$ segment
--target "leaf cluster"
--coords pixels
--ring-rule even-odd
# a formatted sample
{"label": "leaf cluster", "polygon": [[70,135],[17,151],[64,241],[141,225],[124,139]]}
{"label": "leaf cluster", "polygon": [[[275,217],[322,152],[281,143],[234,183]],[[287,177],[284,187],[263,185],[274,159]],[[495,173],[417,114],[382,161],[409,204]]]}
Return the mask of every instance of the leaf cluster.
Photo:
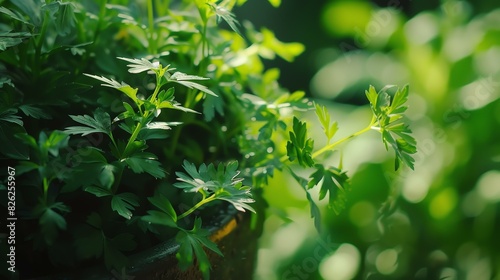
{"label": "leaf cluster", "polygon": [[315,187],[319,187],[319,200],[324,199],[329,194],[328,206],[338,215],[346,206],[348,192],[350,188],[349,176],[342,168],[342,157],[338,167],[326,166],[316,161],[320,155],[335,151],[340,144],[371,130],[376,130],[381,132],[385,147],[391,146],[396,151],[395,165],[396,171],[402,163],[413,169],[414,160],[412,156],[416,151],[416,143],[407,124],[404,123],[404,113],[407,108],[406,104],[408,96],[408,86],[398,89],[392,99],[385,88],[377,93],[372,85],[366,93],[373,114],[371,123],[366,128],[332,143],[338,129],[338,122],[331,122],[331,117],[326,107],[315,104],[315,113],[327,139],[325,146],[315,151],[313,139],[308,136],[307,123],[301,121],[294,117],[292,128],[289,132],[289,139],[287,143],[287,158],[290,163],[297,163],[304,168],[313,168],[312,172],[308,179],[298,176],[292,168],[288,168],[294,178],[304,189],[311,208],[311,215],[314,219],[316,228],[320,231],[320,213],[317,206],[307,191]]}
{"label": "leaf cluster", "polygon": [[252,198],[251,189],[249,186],[244,186],[242,182],[243,178],[237,178],[241,171],[238,171],[238,161],[229,162],[226,166],[219,164],[216,169],[214,164],[204,165],[203,163],[197,170],[194,164],[184,161],[183,167],[186,172],[176,172],[178,182],[173,185],[176,187],[182,189],[186,192],[196,192],[202,194],[203,198],[201,202],[215,200],[223,200],[232,204],[237,210],[242,211],[248,210],[256,212],[249,204],[255,202]]}
{"label": "leaf cluster", "polygon": [[193,264],[195,255],[198,265],[198,266],[205,280],[210,278],[210,263],[206,253],[203,249],[204,247],[216,253],[221,256],[223,256],[222,252],[218,248],[216,244],[209,240],[209,231],[202,228],[201,219],[197,217],[192,230],[183,230],[178,233],[175,240],[181,245],[176,255],[176,256],[179,261],[179,265],[182,269],[186,269]]}
{"label": "leaf cluster", "polygon": [[406,103],[408,99],[408,85],[401,89],[397,89],[391,102],[391,98],[387,91],[390,86],[384,88],[377,93],[373,85],[365,92],[368,99],[376,121],[374,128],[380,131],[386,150],[389,146],[394,150],[396,155],[395,160],[395,169],[398,170],[402,162],[413,170],[414,162],[412,155],[416,153],[416,141],[411,135],[411,131],[408,125],[404,123],[404,113],[407,109]]}

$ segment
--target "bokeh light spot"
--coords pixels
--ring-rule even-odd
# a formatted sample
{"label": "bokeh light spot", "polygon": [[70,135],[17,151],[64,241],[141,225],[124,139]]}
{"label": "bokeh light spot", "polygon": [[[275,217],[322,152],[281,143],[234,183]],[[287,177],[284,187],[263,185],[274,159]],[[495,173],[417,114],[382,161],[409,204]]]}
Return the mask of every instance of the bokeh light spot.
{"label": "bokeh light spot", "polygon": [[342,1],[338,2],[333,2],[328,4],[323,10],[322,19],[323,25],[330,34],[337,35],[346,35],[355,34],[357,30],[364,29],[371,17],[372,7],[369,3],[360,1]]}
{"label": "bokeh light spot", "polygon": [[319,272],[323,279],[328,280],[344,280],[353,279],[356,275],[358,271],[361,259],[361,255],[358,249],[354,246],[350,244],[344,243],[339,247],[337,251],[331,255],[323,259],[319,267]]}
{"label": "bokeh light spot", "polygon": [[424,44],[428,42],[434,38],[438,35],[438,22],[437,17],[430,13],[421,13],[410,20],[405,24],[404,28],[406,36],[408,40],[416,44]]}
{"label": "bokeh light spot", "polygon": [[408,179],[404,183],[402,193],[403,197],[408,201],[413,203],[417,203],[423,200],[427,195],[429,187],[431,183],[431,178],[428,176],[419,176],[421,172],[417,172],[407,175]]}
{"label": "bokeh light spot", "polygon": [[482,213],[486,205],[485,203],[485,199],[476,191],[471,191],[465,195],[463,200],[462,201],[462,210],[465,216],[470,217],[475,217]]}
{"label": "bokeh light spot", "polygon": [[378,254],[378,255],[375,262],[376,267],[378,271],[382,274],[387,275],[391,274],[397,269],[398,265],[398,252],[394,249],[387,249]]}
{"label": "bokeh light spot", "polygon": [[482,197],[486,200],[491,202],[495,202],[500,201],[500,171],[492,170],[483,174],[478,181],[476,187]]}
{"label": "bokeh light spot", "polygon": [[429,206],[429,210],[432,217],[436,219],[441,219],[445,218],[452,212],[456,205],[458,199],[456,191],[452,188],[445,188],[434,197],[431,202]]}

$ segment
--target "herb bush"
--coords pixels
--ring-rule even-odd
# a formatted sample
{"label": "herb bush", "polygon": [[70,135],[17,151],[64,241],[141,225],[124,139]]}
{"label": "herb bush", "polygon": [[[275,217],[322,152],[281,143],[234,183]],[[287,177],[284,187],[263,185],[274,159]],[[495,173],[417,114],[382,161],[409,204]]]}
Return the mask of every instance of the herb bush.
{"label": "herb bush", "polygon": [[[129,264],[127,256],[167,239],[175,238],[180,245],[177,258],[182,269],[192,266],[195,257],[204,278],[209,278],[210,264],[203,248],[222,254],[202,226],[219,204],[228,203],[239,211],[252,210],[252,192],[263,187],[275,169],[288,171],[304,189],[316,227],[320,230],[321,218],[309,189],[320,185],[319,200],[328,196],[332,211],[341,212],[349,190],[349,178],[342,165],[330,166],[322,162],[322,156],[335,150],[344,142],[373,129],[380,132],[385,147],[395,150],[395,168],[403,164],[412,168],[416,144],[404,119],[409,87],[393,90],[387,87],[377,92],[372,86],[365,92],[374,114],[366,128],[348,137],[334,141],[338,124],[332,120],[326,108],[307,99],[302,91],[290,92],[278,85],[279,69],[265,69],[262,59],[282,58],[290,62],[304,50],[302,44],[281,42],[267,29],[256,30],[248,21],[242,27],[230,11],[234,5],[241,5],[246,1],[76,1],[72,2],[24,0],[3,2],[0,12],[3,22],[0,40],[1,102],[0,124],[1,152],[16,172],[16,197],[18,270],[25,276],[35,276],[103,263],[108,270],[120,269]],[[323,147],[316,147],[307,132],[310,125],[321,125],[328,140]],[[300,111],[315,110],[319,122],[310,124],[300,120]],[[311,173],[308,178],[300,177],[296,172],[299,168]],[[7,191],[5,179],[1,191]]]}

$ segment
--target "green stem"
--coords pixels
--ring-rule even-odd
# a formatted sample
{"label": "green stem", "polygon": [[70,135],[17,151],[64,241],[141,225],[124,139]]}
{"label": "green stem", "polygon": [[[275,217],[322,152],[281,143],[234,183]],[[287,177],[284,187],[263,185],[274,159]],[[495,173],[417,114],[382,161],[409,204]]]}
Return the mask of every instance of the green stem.
{"label": "green stem", "polygon": [[112,143],[118,152],[118,147],[116,142],[114,138],[112,133],[109,134],[110,139],[112,142]]}
{"label": "green stem", "polygon": [[154,40],[153,35],[155,30],[154,23],[153,4],[153,0],[148,0],[147,3],[148,21],[149,29],[148,40],[149,46],[148,46],[150,54],[156,54],[157,52],[156,44]]}
{"label": "green stem", "polygon": [[[136,140],[139,133],[143,126],[143,122],[141,121],[140,121],[135,128],[124,150],[122,156],[121,154],[121,159],[123,159],[127,157],[128,156],[128,152],[127,152],[134,141]],[[143,117],[143,121],[145,119],[144,115]],[[144,114],[147,115],[148,111]]]}
{"label": "green stem", "polygon": [[[203,20],[202,38],[201,40],[203,57],[200,63],[199,72],[198,76],[204,76],[206,72],[206,68],[205,64],[207,63],[208,55],[208,45],[206,37],[207,27],[207,21]],[[187,108],[191,109],[195,107],[197,102],[195,101],[198,90],[193,89],[189,89],[187,92],[186,99],[183,106]],[[173,137],[172,135],[172,140],[171,157],[173,157],[175,153],[175,150],[180,137],[183,125],[175,130]],[[194,117],[191,115],[183,115],[181,122],[184,124],[189,121]],[[201,10],[199,10],[201,16]]]}
{"label": "green stem", "polygon": [[207,21],[204,21],[203,23],[202,42],[202,51],[203,57],[202,64],[200,68],[200,71],[203,71],[206,67],[203,65],[208,58],[209,55],[208,50],[207,31],[207,25],[208,25]]}
{"label": "green stem", "polygon": [[[373,129],[373,125],[376,123],[376,119],[377,118],[373,117],[369,125],[361,130],[354,133],[335,142],[327,145],[313,153],[312,156],[313,159],[316,158],[326,152],[332,150],[339,145],[349,140],[366,132],[372,129]],[[280,160],[282,163],[286,162],[288,160],[288,156],[286,155],[285,155],[280,158]]]}
{"label": "green stem", "polygon": [[[151,111],[145,110],[142,116],[142,121],[138,122],[128,142],[122,155],[121,154],[121,159],[125,158],[129,154],[127,152],[130,146],[137,138],[137,137],[144,125],[145,120],[150,116]],[[165,70],[164,69],[157,73],[156,74],[156,86],[154,91],[150,98],[150,102],[153,103],[156,101],[156,98],[160,90],[161,84],[161,79],[164,74]],[[138,107],[140,108],[139,104]]]}
{"label": "green stem", "polygon": [[212,194],[210,197],[206,198],[203,199],[191,208],[185,212],[178,216],[178,220],[182,219],[188,215],[195,211],[199,208],[205,204],[210,202],[216,200],[215,194]]}
{"label": "green stem", "polygon": [[370,124],[370,125],[361,130],[339,140],[331,144],[326,145],[326,146],[319,150],[313,153],[312,156],[313,159],[330,150],[332,150],[337,146],[351,139],[368,131],[372,128],[372,124]]}
{"label": "green stem", "polygon": [[43,179],[43,183],[44,199],[45,204],[47,204],[47,199],[49,186],[48,179],[44,177]]}
{"label": "green stem", "polygon": [[[160,68],[162,69],[157,72],[155,70],[156,76],[156,86],[154,91],[150,98],[150,102],[154,103],[159,92],[161,87],[161,80],[164,75],[165,75],[166,69],[167,68]],[[144,114],[148,113],[148,111],[147,110]]]}

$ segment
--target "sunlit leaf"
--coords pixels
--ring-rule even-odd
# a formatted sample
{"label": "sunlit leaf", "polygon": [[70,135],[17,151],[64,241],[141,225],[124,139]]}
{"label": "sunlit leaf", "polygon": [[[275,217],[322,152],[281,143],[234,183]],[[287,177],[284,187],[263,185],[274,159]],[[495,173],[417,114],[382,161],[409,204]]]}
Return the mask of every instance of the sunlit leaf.
{"label": "sunlit leaf", "polygon": [[222,18],[228,25],[229,25],[232,30],[241,36],[241,33],[238,27],[240,25],[235,16],[228,8],[228,7],[221,3],[221,5],[211,4],[213,3],[206,3],[210,6],[217,16],[217,20],[219,23]]}
{"label": "sunlit leaf", "polygon": [[395,170],[399,169],[402,162],[413,170],[414,166],[414,160],[412,155],[416,153],[416,141],[411,135],[411,131],[408,126],[404,122],[404,113],[408,108],[404,105],[408,99],[409,90],[407,85],[401,89],[397,89],[391,103],[391,97],[385,90],[394,86],[388,86],[377,93],[373,85],[366,91],[366,95],[370,103],[370,106],[378,124],[374,128],[380,132],[386,149],[390,147],[394,150],[396,155],[395,162]]}
{"label": "sunlit leaf", "polygon": [[336,133],[338,129],[338,122],[333,122],[330,126],[331,119],[330,115],[326,107],[324,106],[320,106],[319,104],[315,104],[316,112],[316,114],[322,126],[322,128],[327,138],[327,143],[329,143]]}
{"label": "sunlit leaf", "polygon": [[131,73],[140,73],[146,71],[158,70],[162,67],[161,66],[159,62],[151,62],[148,60],[144,58],[138,59],[133,59],[121,57],[117,58],[128,62],[131,63],[126,66],[130,68],[128,71]]}
{"label": "sunlit leaf", "polygon": [[187,174],[183,172],[176,172],[178,182],[174,184],[175,187],[183,189],[187,192],[198,192],[203,191],[204,193],[213,194],[215,199],[224,200],[232,204],[237,210],[242,211],[248,210],[255,212],[253,208],[249,204],[255,201],[252,196],[250,187],[242,185],[242,179],[237,176],[241,173],[237,170],[238,164],[235,160],[225,165],[219,164],[217,168],[212,164],[207,165],[201,164],[198,170],[195,165],[185,160],[183,166]]}
{"label": "sunlit leaf", "polygon": [[312,158],[312,153],[314,144],[314,140],[311,138],[307,138],[307,132],[306,123],[300,121],[294,116],[293,123],[293,131],[289,132],[290,139],[287,143],[287,155],[290,161],[292,162],[296,160],[301,166],[308,167],[314,165],[314,161]]}
{"label": "sunlit leaf", "polygon": [[192,81],[207,80],[208,78],[193,75],[189,75],[181,72],[175,72],[175,73],[168,77],[167,78],[169,81],[181,84],[182,85],[191,89],[197,89],[201,91],[216,97],[218,96],[212,91],[205,86],[198,83]]}

